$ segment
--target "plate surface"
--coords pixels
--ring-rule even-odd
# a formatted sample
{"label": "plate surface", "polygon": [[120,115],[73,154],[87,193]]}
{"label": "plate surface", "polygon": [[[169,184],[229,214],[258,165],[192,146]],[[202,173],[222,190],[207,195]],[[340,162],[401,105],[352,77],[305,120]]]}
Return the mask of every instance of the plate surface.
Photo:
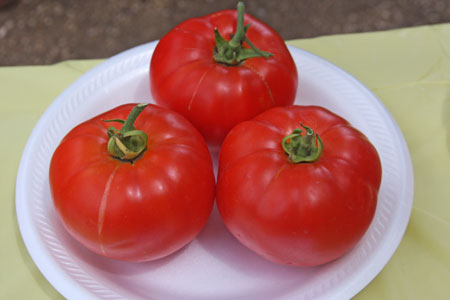
{"label": "plate surface", "polygon": [[[152,42],[126,51],[111,58],[82,76],[58,97],[48,108],[35,127],[27,143],[20,164],[16,186],[16,205],[19,227],[27,248],[38,268],[55,288],[67,299],[317,299],[347,299],[352,297],[367,285],[381,270],[391,257],[400,242],[406,228],[411,212],[413,196],[413,175],[410,155],[402,134],[394,120],[380,101],[356,79],[327,61],[297,48],[289,47],[299,71],[299,87],[295,104],[313,104],[323,106],[344,117],[367,136],[378,150],[382,162],[383,176],[377,209],[373,222],[363,238],[352,251],[336,261],[315,268],[300,268],[278,265],[264,260],[240,244],[225,228],[215,207],[205,228],[193,242],[175,254],[157,261],[139,264],[119,262],[98,256],[83,248],[66,233],[59,221],[53,207],[49,189],[48,170],[52,154],[63,136],[76,125],[100,113],[127,102],[153,102],[149,89],[148,67],[156,42]],[[216,167],[217,163],[216,153],[211,153]]]}

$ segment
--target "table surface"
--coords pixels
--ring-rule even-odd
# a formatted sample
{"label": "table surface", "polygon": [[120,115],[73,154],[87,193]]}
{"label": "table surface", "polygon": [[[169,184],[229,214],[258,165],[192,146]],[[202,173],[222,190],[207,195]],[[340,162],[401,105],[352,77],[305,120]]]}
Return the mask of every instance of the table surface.
{"label": "table surface", "polygon": [[[408,228],[396,252],[380,274],[354,298],[357,299],[448,299],[450,292],[450,88],[450,24],[435,25],[380,32],[328,36],[310,39],[287,41],[292,45],[321,56],[353,75],[369,88],[384,104],[396,120],[404,135],[410,151],[414,170],[414,203]],[[0,299],[63,299],[42,275],[34,264],[26,249],[18,228],[15,207],[15,183],[21,155],[31,131],[45,110],[57,96],[81,75],[101,62],[102,60],[64,61],[54,65],[42,66],[0,67],[0,98],[2,102],[0,124],[3,134],[0,152],[3,164],[0,185],[0,236],[2,243],[0,250]]]}

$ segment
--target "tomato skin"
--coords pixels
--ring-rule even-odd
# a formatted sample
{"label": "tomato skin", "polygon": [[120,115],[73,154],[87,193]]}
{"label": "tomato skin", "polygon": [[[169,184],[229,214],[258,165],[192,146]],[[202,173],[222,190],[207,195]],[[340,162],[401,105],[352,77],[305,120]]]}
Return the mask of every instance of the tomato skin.
{"label": "tomato skin", "polygon": [[181,115],[151,104],[140,114],[134,126],[148,134],[147,150],[133,164],[113,158],[107,151],[107,127],[114,126],[119,129],[123,126],[118,122],[107,123],[102,120],[125,119],[135,104],[126,104],[118,107],[83,123],[76,127],[66,135],[54,153],[50,166],[49,175],[51,192],[56,210],[68,232],[82,244],[95,253],[119,260],[139,262],[153,260],[169,255],[189,243],[202,229],[210,214],[214,199],[215,182],[210,154],[204,140],[198,131]]}
{"label": "tomato skin", "polygon": [[[225,10],[202,17],[190,19],[178,25],[160,40],[153,54],[150,65],[150,83],[152,95],[157,103],[179,112],[189,119],[199,130],[210,145],[219,146],[230,129],[240,122],[250,119],[268,108],[293,104],[297,88],[297,68],[283,40],[273,29],[250,15],[245,14],[245,24],[251,24],[247,32],[248,39],[258,48],[274,55],[268,58],[259,57],[247,59],[237,66],[229,66],[215,62],[213,57],[215,44],[214,29],[215,27],[227,41],[236,30],[236,10]],[[250,47],[245,42],[243,47]]]}
{"label": "tomato skin", "polygon": [[[233,235],[243,244],[258,254],[273,262],[298,266],[316,266],[336,259],[352,249],[368,229],[376,210],[378,192],[381,182],[381,163],[375,148],[362,133],[355,129],[344,119],[323,108],[315,106],[294,106],[279,108],[273,108],[246,122],[241,123],[231,130],[223,143],[220,154],[216,197],[218,208],[224,222]],[[281,145],[281,140],[299,126],[300,122],[310,127],[320,135],[324,145],[323,152],[318,160],[314,162],[295,164],[290,162]]]}

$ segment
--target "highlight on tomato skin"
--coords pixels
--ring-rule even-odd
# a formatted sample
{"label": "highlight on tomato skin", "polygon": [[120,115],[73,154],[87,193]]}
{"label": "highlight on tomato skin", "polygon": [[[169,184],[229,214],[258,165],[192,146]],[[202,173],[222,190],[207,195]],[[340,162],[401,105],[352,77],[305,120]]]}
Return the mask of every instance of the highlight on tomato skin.
{"label": "highlight on tomato skin", "polygon": [[381,161],[375,148],[366,137],[344,119],[322,107],[294,105],[269,109],[251,120],[239,124],[230,131],[223,144],[220,153],[216,197],[219,212],[227,228],[240,242],[259,255],[272,262],[303,267],[321,265],[337,259],[354,248],[368,230],[375,214],[382,173]]}
{"label": "highlight on tomato skin", "polygon": [[50,188],[55,209],[63,225],[72,237],[90,250],[100,255],[118,260],[138,262],[154,260],[167,256],[182,248],[195,238],[207,222],[214,203],[215,181],[211,159],[206,143],[201,135],[190,122],[176,112],[151,104],[145,105],[127,104],[115,108],[91,119],[73,128],[63,139],[52,156],[49,172]]}
{"label": "highlight on tomato skin", "polygon": [[161,38],[156,47],[151,59],[149,72],[151,93],[157,104],[179,112],[192,122],[211,146],[219,147],[229,130],[239,123],[247,120],[272,107],[292,104],[295,98],[298,84],[297,67],[282,37],[273,29],[263,22],[248,14],[244,14],[244,4],[240,3],[237,10],[223,10],[201,17],[189,19],[178,25]]}

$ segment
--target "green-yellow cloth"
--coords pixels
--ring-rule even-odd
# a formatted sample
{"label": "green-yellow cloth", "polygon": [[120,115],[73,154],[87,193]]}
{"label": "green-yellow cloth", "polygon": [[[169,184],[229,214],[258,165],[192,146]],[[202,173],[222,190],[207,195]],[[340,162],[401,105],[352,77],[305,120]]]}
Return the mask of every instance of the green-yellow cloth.
{"label": "green-yellow cloth", "polygon": [[[450,23],[381,32],[329,36],[310,39],[289,41],[288,43],[323,57],[356,77],[378,96],[395,118],[407,141],[413,162],[415,180],[413,209],[406,233],[400,245],[390,261],[378,276],[354,298],[357,299],[449,299],[450,295],[450,93]],[[62,298],[40,273],[26,250],[18,228],[15,209],[15,184],[20,157],[30,133],[43,112],[57,96],[82,74],[98,64],[100,60],[65,61],[49,66],[0,67],[0,83],[1,115],[0,119],[1,139],[0,155],[2,163],[0,186],[0,236],[2,244],[0,248],[0,299],[58,299]]]}

